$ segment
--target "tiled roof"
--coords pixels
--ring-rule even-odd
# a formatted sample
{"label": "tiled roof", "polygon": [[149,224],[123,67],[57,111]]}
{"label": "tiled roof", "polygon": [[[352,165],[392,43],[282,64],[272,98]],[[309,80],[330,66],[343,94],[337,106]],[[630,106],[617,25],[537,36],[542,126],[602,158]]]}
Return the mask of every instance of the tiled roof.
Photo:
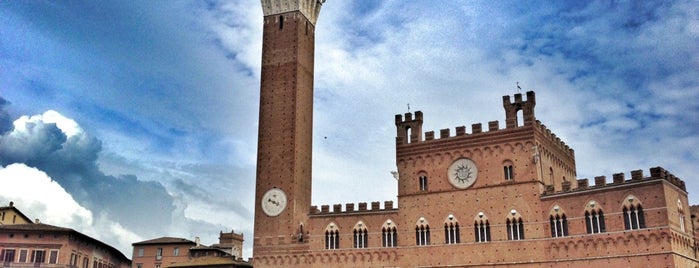
{"label": "tiled roof", "polygon": [[170,237],[160,237],[162,238],[158,238],[144,241],[138,242],[131,244],[134,246],[139,245],[160,244],[196,244],[196,243],[190,240],[182,238]]}

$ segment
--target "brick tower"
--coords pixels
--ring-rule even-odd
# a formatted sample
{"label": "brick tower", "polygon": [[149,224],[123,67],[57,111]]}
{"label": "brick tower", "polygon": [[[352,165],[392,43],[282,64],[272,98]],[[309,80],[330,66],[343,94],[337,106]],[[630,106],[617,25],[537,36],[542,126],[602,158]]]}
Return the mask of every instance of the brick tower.
{"label": "brick tower", "polygon": [[261,0],[264,15],[258,144],[255,199],[256,198],[254,231],[253,260],[282,250],[307,250],[303,234],[311,204],[311,193],[313,94],[314,52],[314,38],[315,24],[323,1],[317,0]]}

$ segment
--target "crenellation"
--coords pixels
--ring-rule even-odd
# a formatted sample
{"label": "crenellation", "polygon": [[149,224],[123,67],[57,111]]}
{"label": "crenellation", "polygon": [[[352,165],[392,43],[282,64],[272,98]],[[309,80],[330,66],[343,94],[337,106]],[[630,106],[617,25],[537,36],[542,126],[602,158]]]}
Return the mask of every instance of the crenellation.
{"label": "crenellation", "polygon": [[425,140],[428,141],[434,140],[434,131],[427,131],[429,132],[425,132]]}
{"label": "crenellation", "polygon": [[480,123],[475,123],[477,124],[472,124],[472,134],[475,134],[482,133],[482,124]]}
{"label": "crenellation", "polygon": [[446,128],[448,129],[441,129],[440,132],[440,139],[447,138],[451,137],[450,136],[450,129]]}
{"label": "crenellation", "polygon": [[[603,187],[615,187],[624,184],[629,184],[644,180],[661,179],[666,181],[676,186],[685,191],[686,191],[686,186],[683,180],[668,172],[661,167],[655,167],[650,169],[651,175],[650,177],[644,177],[643,170],[640,169],[631,171],[631,180],[625,180],[625,173],[613,173],[613,184],[606,184],[606,176],[598,176],[594,177],[595,183],[594,187],[590,187],[587,179],[577,179],[578,187],[575,189],[570,189],[570,182],[565,180],[562,184],[562,192],[567,192],[573,190],[597,189]],[[544,194],[551,194],[556,193],[552,185],[546,185],[544,192]]]}
{"label": "crenellation", "polygon": [[461,136],[466,135],[466,127],[464,126],[459,126],[457,127],[456,128],[456,136]]}
{"label": "crenellation", "polygon": [[554,133],[549,129],[544,124],[537,120],[535,123],[536,127],[538,127],[544,135],[544,137],[545,137],[555,144],[562,150],[567,154],[570,156],[574,156],[574,150],[564,142]]}
{"label": "crenellation", "polygon": [[499,130],[499,123],[496,119],[495,121],[491,121],[488,123],[489,131],[495,131]]}
{"label": "crenellation", "polygon": [[606,184],[606,176],[597,176],[594,178],[595,182],[595,187],[605,186]]}
{"label": "crenellation", "polygon": [[367,202],[353,203],[348,203],[344,204],[344,211],[342,204],[332,204],[332,212],[330,209],[331,205],[321,205],[319,210],[317,205],[311,206],[309,215],[329,215],[342,214],[365,213],[370,213],[391,211],[395,211],[398,207],[394,207],[394,202],[389,200],[383,202],[383,208],[381,208],[381,202],[376,201],[372,202],[369,208]]}

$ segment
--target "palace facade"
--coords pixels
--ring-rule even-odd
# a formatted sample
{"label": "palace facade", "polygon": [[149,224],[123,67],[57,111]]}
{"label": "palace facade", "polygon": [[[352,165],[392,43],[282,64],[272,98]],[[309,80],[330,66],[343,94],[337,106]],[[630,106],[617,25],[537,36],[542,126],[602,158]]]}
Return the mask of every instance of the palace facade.
{"label": "palace facade", "polygon": [[264,20],[253,256],[254,267],[491,267],[588,267],[605,265],[609,267],[698,267],[694,223],[690,214],[685,183],[661,167],[596,177],[592,180],[576,178],[575,152],[535,117],[536,96],[534,92],[503,97],[504,123],[494,121],[440,130],[423,132],[423,112],[395,115],[398,188],[397,201],[311,206],[311,159],[313,95],[313,62],[315,25],[323,0],[262,0]]}

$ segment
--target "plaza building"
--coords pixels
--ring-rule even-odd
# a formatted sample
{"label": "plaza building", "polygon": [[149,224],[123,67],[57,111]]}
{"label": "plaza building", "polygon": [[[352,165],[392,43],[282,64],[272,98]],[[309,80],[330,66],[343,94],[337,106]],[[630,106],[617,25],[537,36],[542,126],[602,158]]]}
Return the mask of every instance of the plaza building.
{"label": "plaza building", "polygon": [[198,237],[193,241],[184,238],[170,237],[162,237],[139,242],[133,243],[132,268],[200,267],[215,267],[219,268],[232,267],[251,267],[250,264],[242,259],[242,251],[244,239],[242,233],[236,233],[233,231],[226,233],[221,231],[219,237],[219,243],[208,246],[201,244]]}
{"label": "plaza building", "polygon": [[660,166],[585,179],[577,178],[575,151],[537,119],[535,114],[536,96],[534,91],[502,97],[504,122],[494,121],[426,132],[421,128],[426,115],[419,111],[395,116],[396,137],[395,142],[398,185],[397,204],[390,201],[311,206],[311,173],[314,53],[315,27],[323,0],[262,0],[264,17],[256,187],[253,262],[254,267],[534,267],[697,267],[695,220],[688,202],[685,182]]}
{"label": "plaza building", "polygon": [[96,239],[72,229],[42,223],[38,220],[32,221],[14,206],[11,201],[9,206],[0,208],[0,218],[5,217],[4,223],[0,225],[0,262],[4,268],[15,267],[19,268],[30,267],[37,267],[56,268],[61,267],[84,268],[130,268],[132,262],[117,249]]}

